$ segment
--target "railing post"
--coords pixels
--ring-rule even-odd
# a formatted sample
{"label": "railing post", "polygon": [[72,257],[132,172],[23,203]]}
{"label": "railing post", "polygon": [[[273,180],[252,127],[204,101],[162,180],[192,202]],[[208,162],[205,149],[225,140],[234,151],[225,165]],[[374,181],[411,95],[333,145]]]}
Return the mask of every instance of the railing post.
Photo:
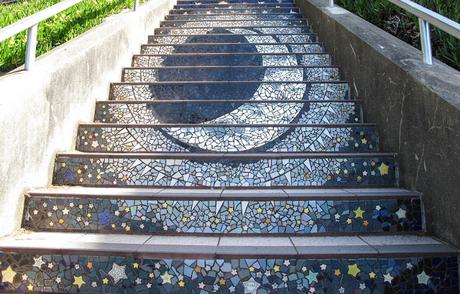
{"label": "railing post", "polygon": [[36,24],[31,27],[28,30],[27,43],[26,47],[25,66],[25,70],[27,71],[31,69],[35,63],[36,55],[37,38],[38,24]]}
{"label": "railing post", "polygon": [[334,0],[329,0],[329,7],[332,7],[330,8],[334,7]]}
{"label": "railing post", "polygon": [[420,18],[419,19],[420,33],[421,45],[423,56],[423,61],[425,64],[432,65],[433,62],[432,59],[431,36],[430,38],[430,25],[427,21]]}
{"label": "railing post", "polygon": [[133,11],[136,11],[139,5],[139,0],[134,0],[134,4]]}

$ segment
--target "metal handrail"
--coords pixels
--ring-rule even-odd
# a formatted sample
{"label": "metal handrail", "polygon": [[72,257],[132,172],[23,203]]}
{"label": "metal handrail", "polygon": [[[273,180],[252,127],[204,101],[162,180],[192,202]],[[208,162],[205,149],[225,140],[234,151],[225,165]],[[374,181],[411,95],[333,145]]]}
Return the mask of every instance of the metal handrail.
{"label": "metal handrail", "polygon": [[[37,33],[38,29],[38,24],[43,21],[83,1],[84,0],[63,0],[63,1],[22,19],[4,28],[0,29],[0,42],[5,40],[27,29],[28,30],[25,61],[25,70],[30,70],[34,65],[36,58]],[[139,0],[135,0],[133,10],[136,11],[139,5]]]}
{"label": "metal handrail", "polygon": [[[427,8],[410,0],[387,0],[418,17],[420,28],[420,37],[423,56],[423,61],[425,64],[432,65],[433,61],[432,54],[430,30],[430,24],[459,39],[460,39],[460,24]],[[334,8],[334,0],[329,0],[329,6]]]}

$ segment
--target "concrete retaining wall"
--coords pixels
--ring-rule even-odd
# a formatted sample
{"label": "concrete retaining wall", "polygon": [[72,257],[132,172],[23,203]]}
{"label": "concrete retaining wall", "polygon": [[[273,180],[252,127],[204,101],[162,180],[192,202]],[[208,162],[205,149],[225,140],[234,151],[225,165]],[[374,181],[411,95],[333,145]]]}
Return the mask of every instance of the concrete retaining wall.
{"label": "concrete retaining wall", "polygon": [[30,188],[47,186],[50,181],[55,152],[74,149],[76,130],[78,122],[91,122],[96,100],[108,99],[109,82],[120,80],[122,66],[129,66],[133,53],[139,52],[141,43],[147,42],[147,35],[152,33],[155,28],[172,7],[174,0],[154,0],[143,5],[135,12],[127,11],[109,18],[105,22],[81,36],[55,49],[38,59],[35,68],[30,72],[17,70],[0,78],[0,235],[7,234],[19,227],[24,192]]}
{"label": "concrete retaining wall", "polygon": [[326,50],[332,54],[334,63],[342,66],[342,77],[350,82],[353,94],[363,103],[366,121],[378,123],[383,151],[398,151],[401,170],[401,186],[406,188],[423,192],[428,232],[460,246],[460,73],[438,61],[432,66],[424,65],[421,61],[421,52],[353,14],[341,8],[327,8],[328,0],[297,0],[298,4],[325,46]]}

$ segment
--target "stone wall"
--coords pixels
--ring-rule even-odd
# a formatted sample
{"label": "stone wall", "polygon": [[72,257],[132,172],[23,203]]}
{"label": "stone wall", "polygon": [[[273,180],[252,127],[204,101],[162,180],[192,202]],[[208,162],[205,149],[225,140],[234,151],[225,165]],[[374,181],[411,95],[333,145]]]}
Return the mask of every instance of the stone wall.
{"label": "stone wall", "polygon": [[0,214],[0,235],[6,234],[16,229],[20,223],[24,192],[29,189],[49,185],[55,152],[74,149],[76,131],[78,122],[90,122],[94,113],[95,100],[108,98],[109,82],[120,80],[122,66],[129,66],[133,53],[140,51],[140,44],[147,42],[147,34],[152,34],[154,29],[168,12],[174,4],[172,0],[155,0],[142,5],[137,12],[126,11],[109,18],[102,24],[73,40],[55,49],[38,59],[35,67],[30,73],[18,69],[0,78]]}
{"label": "stone wall", "polygon": [[332,54],[334,64],[340,65],[343,79],[350,81],[353,96],[362,102],[366,121],[377,123],[381,137],[382,150],[399,153],[400,171],[400,182],[402,187],[422,192],[425,207],[427,231],[460,247],[460,73],[437,60],[431,67],[421,62],[421,52],[353,14],[339,7],[329,8],[327,0],[297,0],[298,4],[327,50]]}

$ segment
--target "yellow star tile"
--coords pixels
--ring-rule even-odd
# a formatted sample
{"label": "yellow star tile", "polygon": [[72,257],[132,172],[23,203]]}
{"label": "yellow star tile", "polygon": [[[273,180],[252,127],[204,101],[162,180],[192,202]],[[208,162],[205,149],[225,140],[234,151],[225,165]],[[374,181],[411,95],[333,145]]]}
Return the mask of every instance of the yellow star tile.
{"label": "yellow star tile", "polygon": [[257,208],[257,211],[256,209],[257,213],[261,214],[263,212],[262,208]]}
{"label": "yellow star tile", "polygon": [[250,266],[252,267],[249,267],[249,271],[252,272],[254,272],[255,268],[254,270],[254,267]]}
{"label": "yellow star tile", "polygon": [[7,282],[11,284],[13,284],[14,278],[15,277],[17,273],[10,267],[9,265],[7,269],[2,271],[2,282]]}
{"label": "yellow star tile", "polygon": [[219,281],[219,284],[222,286],[224,286],[226,283],[225,279],[221,278]]}
{"label": "yellow star tile", "polygon": [[139,268],[139,264],[136,262],[134,263],[133,264],[133,268],[138,269]]}
{"label": "yellow star tile", "polygon": [[355,217],[356,219],[360,218],[362,219],[363,217],[363,213],[364,215],[365,210],[361,209],[361,207],[359,207],[355,210],[354,211]]}
{"label": "yellow star tile", "polygon": [[185,287],[185,282],[181,280],[181,281],[178,282],[178,285],[181,287]]}
{"label": "yellow star tile", "polygon": [[384,163],[382,163],[378,169],[379,169],[380,173],[382,176],[387,175],[388,175],[389,170],[389,166]]}
{"label": "yellow star tile", "polygon": [[280,266],[276,265],[273,267],[274,272],[279,272],[280,270]]}
{"label": "yellow star tile", "polygon": [[360,271],[360,270],[357,264],[352,264],[354,265],[349,265],[348,268],[348,274],[356,278]]}
{"label": "yellow star tile", "polygon": [[233,207],[229,207],[228,210],[229,213],[231,213],[235,210],[234,209]]}
{"label": "yellow star tile", "polygon": [[376,274],[373,272],[371,272],[370,271],[369,276],[371,279],[375,279],[376,278]]}
{"label": "yellow star tile", "polygon": [[103,284],[108,284],[109,282],[108,278],[105,278],[102,280]]}
{"label": "yellow star tile", "polygon": [[367,142],[367,138],[366,140],[365,138],[361,140],[362,144],[367,144],[368,140]]}
{"label": "yellow star tile", "polygon": [[85,285],[85,283],[82,276],[74,276],[74,280],[73,285],[78,286],[76,287],[81,288],[84,283]]}
{"label": "yellow star tile", "polygon": [[348,225],[349,223],[349,226],[352,222],[352,221],[349,217],[346,221]]}
{"label": "yellow star tile", "polygon": [[90,269],[94,268],[93,267],[93,263],[92,262],[88,262],[87,264],[87,268]]}
{"label": "yellow star tile", "polygon": [[200,266],[196,266],[194,270],[196,270],[194,271],[198,273],[201,272],[201,267]]}
{"label": "yellow star tile", "polygon": [[28,291],[33,291],[34,288],[32,284],[29,284],[27,287]]}
{"label": "yellow star tile", "polygon": [[370,223],[366,220],[363,222],[363,226],[367,227],[369,224]]}
{"label": "yellow star tile", "polygon": [[168,206],[168,204],[166,202],[162,204],[163,209],[164,208],[167,208]]}
{"label": "yellow star tile", "polygon": [[127,207],[123,210],[125,210],[125,212],[129,212],[131,210]]}
{"label": "yellow star tile", "polygon": [[307,214],[311,211],[310,210],[309,208],[305,208],[304,211],[305,214]]}
{"label": "yellow star tile", "polygon": [[171,275],[167,272],[164,273],[164,274],[160,276],[163,282],[162,283],[162,284],[166,284],[167,283],[171,284],[171,278],[173,278],[173,275]]}
{"label": "yellow star tile", "polygon": [[334,273],[336,276],[340,276],[341,274],[341,273],[340,269],[336,269]]}

